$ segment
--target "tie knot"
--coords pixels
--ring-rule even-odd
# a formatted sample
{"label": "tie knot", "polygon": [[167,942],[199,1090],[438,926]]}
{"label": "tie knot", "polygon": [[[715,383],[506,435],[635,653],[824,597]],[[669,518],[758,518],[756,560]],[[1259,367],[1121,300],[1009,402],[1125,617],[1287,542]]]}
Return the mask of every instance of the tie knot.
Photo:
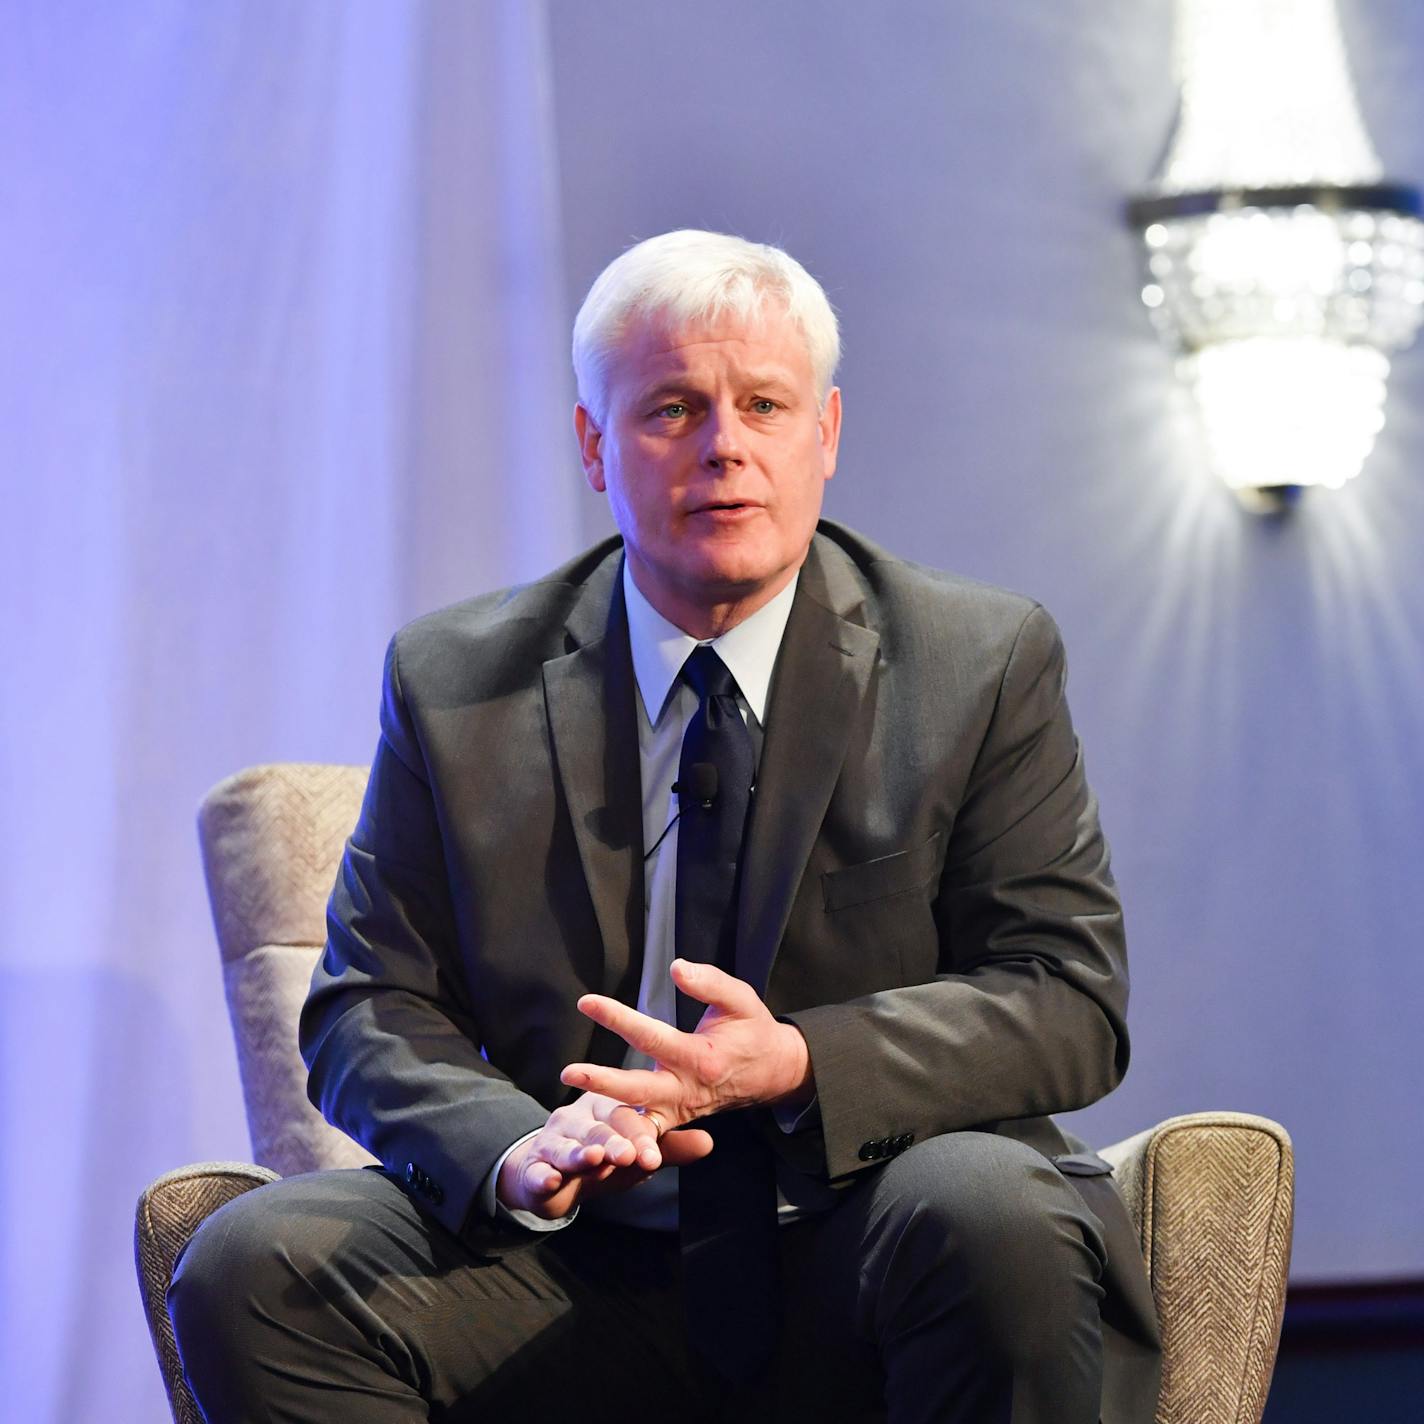
{"label": "tie knot", "polygon": [[706,703],[709,698],[734,695],[737,685],[730,671],[710,644],[703,644],[695,648],[683,664],[680,675],[697,694],[701,702]]}

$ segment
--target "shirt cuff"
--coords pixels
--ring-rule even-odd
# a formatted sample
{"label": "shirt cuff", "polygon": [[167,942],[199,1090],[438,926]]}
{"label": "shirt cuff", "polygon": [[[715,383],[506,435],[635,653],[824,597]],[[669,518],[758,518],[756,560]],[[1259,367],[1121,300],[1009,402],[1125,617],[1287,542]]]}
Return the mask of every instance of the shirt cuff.
{"label": "shirt cuff", "polygon": [[800,1108],[787,1104],[774,1105],[771,1110],[774,1120],[781,1131],[788,1135],[805,1127],[811,1127],[819,1124],[820,1119],[818,1095],[813,1095],[810,1101]]}
{"label": "shirt cuff", "polygon": [[500,1156],[481,1184],[479,1191],[479,1200],[486,1214],[493,1219],[513,1224],[534,1232],[548,1232],[563,1229],[576,1219],[579,1209],[576,1205],[565,1217],[545,1219],[523,1210],[508,1208],[498,1201],[496,1188],[499,1174],[507,1158],[517,1149],[537,1135],[539,1128],[516,1139]]}

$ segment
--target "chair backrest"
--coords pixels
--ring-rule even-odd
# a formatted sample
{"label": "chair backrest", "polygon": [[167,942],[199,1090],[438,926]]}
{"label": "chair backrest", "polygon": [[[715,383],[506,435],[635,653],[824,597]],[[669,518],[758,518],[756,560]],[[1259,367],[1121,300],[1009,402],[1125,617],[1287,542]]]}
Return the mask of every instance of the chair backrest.
{"label": "chair backrest", "polygon": [[354,1141],[325,1122],[306,1097],[306,1070],[297,1048],[297,1021],[315,963],[325,942],[325,910],[346,839],[356,822],[367,779],[366,768],[291,763],[253,767],[219,783],[201,803],[198,826],[208,890],[222,958],[225,988],[235,1041],[254,1160],[284,1176],[326,1168],[362,1166],[375,1160]]}

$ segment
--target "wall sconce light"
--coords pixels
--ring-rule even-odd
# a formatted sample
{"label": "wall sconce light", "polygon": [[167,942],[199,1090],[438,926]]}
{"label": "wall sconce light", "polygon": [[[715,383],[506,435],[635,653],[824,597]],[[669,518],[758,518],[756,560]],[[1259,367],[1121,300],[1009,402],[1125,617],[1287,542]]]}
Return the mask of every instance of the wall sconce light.
{"label": "wall sconce light", "polygon": [[1338,488],[1358,472],[1381,428],[1389,354],[1410,345],[1424,315],[1424,232],[1418,189],[1386,180],[1355,101],[1333,0],[1177,0],[1176,39],[1181,108],[1163,169],[1152,190],[1129,203],[1129,219],[1142,233],[1147,271],[1141,299],[1171,350],[1203,416],[1211,464],[1248,509],[1277,511],[1310,485]]}

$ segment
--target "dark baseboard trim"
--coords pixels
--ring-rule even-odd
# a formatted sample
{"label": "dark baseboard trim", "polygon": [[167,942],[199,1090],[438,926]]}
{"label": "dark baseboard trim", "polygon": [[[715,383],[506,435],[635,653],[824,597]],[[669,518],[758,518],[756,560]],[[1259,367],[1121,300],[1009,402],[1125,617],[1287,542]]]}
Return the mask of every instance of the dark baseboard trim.
{"label": "dark baseboard trim", "polygon": [[1282,1353],[1314,1353],[1365,1348],[1395,1349],[1424,1347],[1424,1279],[1412,1279],[1351,1283],[1298,1284],[1288,1288],[1281,1344]]}

